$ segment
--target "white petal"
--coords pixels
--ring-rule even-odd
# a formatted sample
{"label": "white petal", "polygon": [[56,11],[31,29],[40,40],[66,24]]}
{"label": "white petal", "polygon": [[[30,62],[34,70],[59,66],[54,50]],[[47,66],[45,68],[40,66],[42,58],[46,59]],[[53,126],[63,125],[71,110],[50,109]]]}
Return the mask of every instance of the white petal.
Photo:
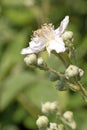
{"label": "white petal", "polygon": [[64,52],[66,50],[63,40],[60,38],[57,39],[59,40],[51,40],[48,47],[47,46],[47,50],[50,56],[50,52],[53,50],[54,50],[58,53]]}
{"label": "white petal", "polygon": [[29,47],[22,49],[21,54],[28,54],[37,53],[43,50],[44,50],[45,46],[46,45],[42,43],[44,42],[35,43],[34,41],[31,41],[29,45],[31,45]]}
{"label": "white petal", "polygon": [[60,27],[55,30],[56,34],[60,36],[63,32],[64,34],[64,32],[66,29],[68,25],[69,21],[69,16],[66,16],[61,22],[60,26],[58,26]]}
{"label": "white petal", "polygon": [[28,47],[26,48],[25,48],[21,50],[21,54],[31,54],[35,52],[29,47]]}
{"label": "white petal", "polygon": [[42,41],[38,41],[38,43],[33,41],[31,41],[30,44],[30,48],[37,51],[39,50],[40,51],[44,49],[45,45]]}

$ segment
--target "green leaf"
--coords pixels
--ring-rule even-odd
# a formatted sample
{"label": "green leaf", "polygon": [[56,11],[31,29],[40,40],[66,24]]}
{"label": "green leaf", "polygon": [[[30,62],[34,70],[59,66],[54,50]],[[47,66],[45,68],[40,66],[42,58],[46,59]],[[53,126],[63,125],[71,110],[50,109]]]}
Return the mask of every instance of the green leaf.
{"label": "green leaf", "polygon": [[21,72],[21,73],[10,76],[3,82],[3,87],[2,85],[3,89],[2,87],[1,97],[0,108],[2,110],[6,108],[13,100],[15,98],[16,98],[17,95],[28,87],[30,87],[31,84],[36,81],[36,79],[35,81],[36,77],[30,73],[31,74],[29,74],[25,72]]}

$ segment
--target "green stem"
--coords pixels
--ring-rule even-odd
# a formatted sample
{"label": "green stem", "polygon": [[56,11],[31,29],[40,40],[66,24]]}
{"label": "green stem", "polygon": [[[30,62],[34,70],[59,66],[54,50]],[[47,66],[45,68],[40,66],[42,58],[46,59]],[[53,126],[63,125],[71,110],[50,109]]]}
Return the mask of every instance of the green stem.
{"label": "green stem", "polygon": [[86,103],[87,101],[87,91],[82,85],[78,80],[78,82],[79,86],[81,90],[81,94],[85,101]]}
{"label": "green stem", "polygon": [[[83,87],[79,81],[75,80],[75,83],[72,83],[66,80],[66,84],[70,87],[69,88],[73,90],[73,91],[80,92],[83,97],[85,101],[86,103],[87,101],[87,92],[84,87]],[[65,77],[64,74],[49,67],[45,64],[43,65],[39,65],[41,66],[36,65],[37,67],[43,70],[54,73],[55,74],[60,77]]]}
{"label": "green stem", "polygon": [[70,89],[72,89],[74,91],[80,92],[80,93],[84,99],[86,103],[87,101],[87,91],[78,80],[78,84],[74,84],[67,81],[68,82],[66,82]]}
{"label": "green stem", "polygon": [[64,74],[61,72],[55,70],[49,67],[45,64],[46,65],[42,65],[38,66],[36,64],[37,67],[41,69],[49,72],[53,72],[55,74],[60,77],[64,77]]}
{"label": "green stem", "polygon": [[80,87],[78,85],[71,83],[67,81],[66,83],[69,87],[71,89],[74,91],[81,91]]}

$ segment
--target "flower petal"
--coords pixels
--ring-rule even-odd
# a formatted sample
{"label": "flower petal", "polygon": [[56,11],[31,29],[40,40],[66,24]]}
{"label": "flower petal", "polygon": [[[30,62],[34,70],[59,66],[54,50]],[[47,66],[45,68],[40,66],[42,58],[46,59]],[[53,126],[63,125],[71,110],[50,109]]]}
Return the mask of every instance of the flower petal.
{"label": "flower petal", "polygon": [[25,48],[24,47],[21,51],[21,54],[31,54],[35,52],[29,47]]}
{"label": "flower petal", "polygon": [[58,40],[51,40],[49,44],[49,46],[47,46],[47,50],[50,56],[50,52],[53,50],[54,50],[58,53],[64,52],[66,50],[65,45],[62,39],[60,38],[56,39]]}
{"label": "flower petal", "polygon": [[68,25],[69,21],[69,16],[66,16],[61,22],[60,26],[58,26],[60,27],[55,30],[56,34],[60,36],[63,32],[64,34],[64,32],[66,29]]}
{"label": "flower petal", "polygon": [[43,50],[44,50],[45,46],[46,45],[42,42],[39,42],[37,43],[33,41],[31,41],[29,45],[29,47],[22,49],[21,54],[28,54],[37,53]]}

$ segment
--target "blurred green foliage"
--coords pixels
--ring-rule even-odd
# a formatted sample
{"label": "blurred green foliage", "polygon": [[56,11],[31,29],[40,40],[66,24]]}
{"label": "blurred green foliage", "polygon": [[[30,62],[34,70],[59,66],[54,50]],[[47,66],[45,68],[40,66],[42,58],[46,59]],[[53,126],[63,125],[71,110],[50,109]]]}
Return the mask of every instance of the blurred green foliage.
{"label": "blurred green foliage", "polygon": [[[74,113],[78,128],[78,130],[87,130],[87,106],[82,99],[78,94],[70,91],[64,92],[58,92],[55,87],[56,83],[52,83],[49,79],[49,74],[42,71],[38,69],[28,67],[24,64],[23,60],[24,56],[21,55],[20,52],[23,47],[27,47],[33,30],[36,30],[41,24],[50,22],[54,24],[57,28],[62,19],[67,15],[71,16],[70,17],[70,23],[68,29],[74,31],[74,39],[75,37],[74,43],[76,50],[76,55],[77,65],[85,70],[85,74],[82,80],[83,85],[87,88],[87,43],[87,0],[0,0],[0,130],[36,130],[37,128],[35,122],[37,118],[40,113],[40,106],[42,102],[49,101],[54,101],[56,100],[60,102],[64,110],[72,110]],[[55,57],[51,56],[48,61],[48,64],[55,69],[62,70],[60,63]]]}

